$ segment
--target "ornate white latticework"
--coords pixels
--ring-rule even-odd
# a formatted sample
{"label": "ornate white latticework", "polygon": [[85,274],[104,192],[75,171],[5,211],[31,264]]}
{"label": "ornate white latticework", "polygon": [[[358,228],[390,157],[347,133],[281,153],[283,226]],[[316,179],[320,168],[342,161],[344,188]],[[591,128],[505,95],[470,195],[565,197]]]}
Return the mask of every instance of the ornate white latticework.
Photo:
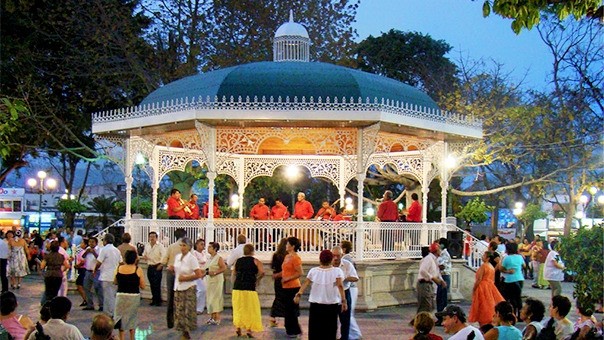
{"label": "ornate white latticework", "polygon": [[434,122],[463,127],[475,132],[482,133],[482,121],[470,115],[465,115],[401,102],[375,98],[335,98],[277,97],[255,97],[222,98],[216,97],[181,98],[180,100],[172,100],[168,102],[156,103],[101,112],[93,113],[92,118],[93,128],[97,124],[141,118],[148,118],[192,110],[242,110],[268,112],[283,111],[345,111],[353,113],[360,112],[382,112],[407,117],[418,118],[430,122]]}
{"label": "ornate white latticework", "polygon": [[305,158],[283,157],[272,156],[274,157],[262,157],[254,158],[248,157],[244,158],[244,187],[254,178],[261,176],[273,176],[274,170],[280,166],[294,165],[307,167],[312,177],[323,177],[332,181],[335,186],[339,188],[340,164],[340,157],[321,157]]}
{"label": "ornate white latticework", "polygon": [[94,137],[97,142],[97,144],[103,151],[103,153],[107,159],[113,162],[118,165],[124,175],[126,173],[125,166],[125,146],[127,137],[123,135],[107,134],[108,135],[96,136]]}
{"label": "ornate white latticework", "polygon": [[242,185],[242,183],[239,183],[239,175],[242,171],[242,167],[243,157],[235,156],[227,154],[216,154],[216,174],[223,174],[231,176],[237,183],[238,185]]}
{"label": "ornate white latticework", "polygon": [[154,163],[153,157],[153,153],[155,146],[154,144],[146,140],[139,137],[131,137],[129,141],[129,158],[132,163],[131,166],[135,165],[138,156],[141,155],[147,160],[149,161],[139,165],[144,172],[152,179],[154,178],[154,171],[153,167]]}
{"label": "ornate white latticework", "polygon": [[445,143],[441,141],[436,143],[432,145],[426,150],[425,155],[427,157],[431,160],[431,166],[427,172],[427,182],[430,183],[434,178],[438,177],[442,174],[442,170],[446,165],[444,164],[445,160]]}
{"label": "ornate white latticework", "polygon": [[169,147],[175,147],[192,150],[201,150],[202,146],[203,146],[199,136],[196,131],[191,129],[191,130],[174,131],[170,132],[166,132],[159,134],[152,134],[141,136],[146,140],[155,145]]}
{"label": "ornate white latticework", "polygon": [[423,162],[422,155],[418,152],[414,152],[411,154],[398,153],[388,154],[374,154],[370,159],[370,164],[368,164],[367,169],[372,164],[382,168],[388,164],[394,165],[398,174],[409,174],[416,178],[421,184],[423,173]]}
{"label": "ornate white latticework", "polygon": [[199,162],[200,166],[206,165],[206,159],[201,151],[183,150],[178,150],[174,148],[167,149],[163,148],[160,148],[159,153],[159,174],[158,178],[162,178],[166,174],[171,171],[176,170],[184,171],[188,162],[195,161]]}
{"label": "ornate white latticework", "polygon": [[[362,129],[362,142],[361,157],[362,165],[363,169],[356,169],[358,170],[362,170],[367,168],[371,155],[375,152],[378,141],[380,129],[380,125],[381,124],[377,123]],[[359,155],[356,156],[359,157]]]}
{"label": "ornate white latticework", "polygon": [[423,150],[427,149],[431,145],[433,145],[436,141],[428,139],[420,139],[416,137],[407,135],[402,135],[391,133],[383,132],[379,132],[375,150],[376,153],[389,153],[393,151],[397,145],[401,146],[402,150],[397,151],[409,151],[410,147],[414,147],[418,150]]}
{"label": "ornate white latticework", "polygon": [[320,128],[243,128],[221,127],[217,129],[217,151],[220,152],[236,154],[258,154],[259,149],[263,142],[269,138],[276,138],[282,140],[286,146],[293,139],[301,138],[310,141],[317,155],[347,155],[356,153],[356,129],[348,128],[332,129]]}

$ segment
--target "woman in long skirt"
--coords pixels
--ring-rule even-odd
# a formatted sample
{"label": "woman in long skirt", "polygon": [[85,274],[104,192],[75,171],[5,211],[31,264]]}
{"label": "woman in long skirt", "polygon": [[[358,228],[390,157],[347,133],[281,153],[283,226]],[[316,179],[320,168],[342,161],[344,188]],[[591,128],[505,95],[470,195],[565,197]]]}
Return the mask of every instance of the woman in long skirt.
{"label": "woman in long skirt", "polygon": [[244,247],[244,256],[238,259],[236,263],[234,272],[235,280],[232,293],[233,315],[233,323],[236,328],[237,337],[242,335],[242,329],[246,331],[247,338],[253,338],[253,332],[259,332],[263,330],[260,305],[258,295],[255,289],[258,282],[264,275],[263,265],[258,259],[254,258],[254,246],[247,243]]}
{"label": "woman in long skirt", "polygon": [[286,250],[287,239],[283,238],[279,243],[277,250],[273,255],[271,265],[271,269],[273,270],[273,274],[275,298],[272,305],[270,313],[270,327],[277,327],[278,325],[276,317],[285,317],[285,311],[284,296],[281,281],[282,264],[287,253]]}
{"label": "woman in long skirt", "polygon": [[192,247],[192,243],[190,239],[185,237],[181,241],[180,247],[181,253],[176,256],[174,264],[172,268],[175,274],[174,293],[174,319],[175,329],[182,332],[181,339],[191,339],[190,332],[197,328],[196,298],[197,290],[195,281],[203,276],[197,260],[191,252]]}
{"label": "woman in long skirt", "polygon": [[119,329],[120,340],[124,340],[124,334],[125,330],[129,330],[130,340],[135,340],[135,333],[138,323],[138,310],[140,303],[140,289],[145,289],[145,282],[143,273],[141,268],[136,265],[137,257],[137,252],[133,250],[126,250],[124,258],[125,265],[118,266],[114,281],[117,286],[117,290],[114,314],[115,328]]}
{"label": "woman in long skirt", "polygon": [[224,272],[226,269],[226,265],[223,258],[217,253],[221,246],[215,242],[210,242],[208,246],[208,252],[210,256],[203,269],[205,270],[206,296],[206,304],[208,312],[211,316],[207,323],[213,325],[219,325],[221,318],[220,314],[223,310],[224,300],[223,294],[224,280]]}
{"label": "woman in long skirt", "polygon": [[5,233],[10,252],[8,259],[8,275],[10,278],[11,289],[19,289],[21,285],[22,279],[24,277],[28,274],[28,265],[29,255],[27,243],[24,239],[15,237],[15,234],[11,229]]}
{"label": "woman in long skirt", "polygon": [[472,302],[468,320],[471,322],[478,322],[480,326],[492,323],[492,317],[494,313],[496,304],[504,300],[503,296],[499,293],[494,281],[495,271],[489,260],[494,254],[490,251],[485,251],[482,258],[483,263],[476,273],[476,280],[473,289]]}

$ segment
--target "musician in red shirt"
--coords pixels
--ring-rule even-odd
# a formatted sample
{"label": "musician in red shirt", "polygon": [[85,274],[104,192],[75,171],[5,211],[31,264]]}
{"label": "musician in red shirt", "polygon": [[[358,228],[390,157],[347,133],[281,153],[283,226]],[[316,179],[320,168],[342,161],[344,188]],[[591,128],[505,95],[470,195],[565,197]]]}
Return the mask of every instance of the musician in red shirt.
{"label": "musician in red shirt", "polygon": [[318,220],[332,220],[334,216],[335,217],[336,213],[334,209],[330,206],[328,201],[322,201],[322,206],[319,210],[315,217]]}
{"label": "musician in red shirt", "polygon": [[294,208],[294,219],[300,219],[307,220],[312,218],[314,214],[314,210],[310,202],[305,199],[305,193],[299,192],[297,196],[298,203],[297,201]]}
{"label": "musician in red shirt", "polygon": [[271,219],[276,220],[285,220],[289,218],[289,212],[286,206],[285,207],[279,198],[275,199],[275,206],[272,207],[271,212]]}
{"label": "musician in red shirt", "polygon": [[396,222],[398,218],[398,208],[396,204],[392,199],[392,193],[390,190],[386,190],[383,195],[383,202],[379,205],[377,215],[378,219],[382,222]]}
{"label": "musician in red shirt", "polygon": [[198,203],[197,205],[198,196],[194,194],[192,194],[188,203],[187,204],[188,209],[184,209],[185,211],[185,218],[188,219],[199,219],[200,217]]}
{"label": "musician in red shirt", "polygon": [[418,200],[418,196],[415,192],[411,196],[411,197],[413,201],[410,206],[406,213],[406,221],[409,222],[415,222],[417,223],[422,222],[422,207],[419,203]]}
{"label": "musician in red shirt", "polygon": [[[396,204],[392,199],[393,194],[390,190],[386,190],[383,195],[383,202],[379,205],[377,215],[379,221],[384,222],[396,222],[398,218],[398,208]],[[394,251],[394,242],[395,232],[391,229],[387,229],[383,228],[381,231],[382,251]]]}
{"label": "musician in red shirt", "polygon": [[[213,216],[214,218],[218,218],[221,217],[221,213],[219,207],[218,201],[219,200],[215,199],[213,209]],[[209,202],[206,202],[203,207],[202,213],[204,218],[208,218],[209,210]]]}
{"label": "musician in red shirt", "polygon": [[167,213],[169,219],[185,219],[185,212],[184,210],[187,205],[181,197],[181,192],[177,189],[172,189],[170,196],[167,200]]}
{"label": "musician in red shirt", "polygon": [[266,220],[270,219],[270,213],[269,208],[265,203],[265,198],[261,197],[256,205],[253,206],[250,212],[250,217],[255,220]]}

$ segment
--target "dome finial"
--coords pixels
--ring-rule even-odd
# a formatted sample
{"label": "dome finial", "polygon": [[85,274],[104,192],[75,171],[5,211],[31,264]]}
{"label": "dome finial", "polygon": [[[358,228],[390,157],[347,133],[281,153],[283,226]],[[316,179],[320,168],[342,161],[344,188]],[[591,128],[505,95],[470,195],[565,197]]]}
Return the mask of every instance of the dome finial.
{"label": "dome finial", "polygon": [[304,26],[298,23],[294,22],[293,9],[290,9],[289,14],[289,21],[281,25],[277,30],[273,43],[273,60],[277,62],[282,61],[292,61],[309,62],[309,51],[310,41],[308,33]]}

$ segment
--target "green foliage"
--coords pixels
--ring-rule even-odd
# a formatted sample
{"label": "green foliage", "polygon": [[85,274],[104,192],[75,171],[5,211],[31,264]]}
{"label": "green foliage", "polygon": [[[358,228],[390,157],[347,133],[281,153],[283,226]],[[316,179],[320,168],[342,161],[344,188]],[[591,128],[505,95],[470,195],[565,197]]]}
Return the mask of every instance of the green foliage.
{"label": "green foliage", "polygon": [[488,218],[487,212],[493,210],[493,207],[487,206],[485,202],[478,197],[476,197],[468,202],[462,209],[462,210],[455,215],[456,217],[465,221],[468,228],[472,222],[477,223],[481,223],[485,222]]}
{"label": "green foliage", "polygon": [[375,73],[391,78],[396,79],[413,86],[422,89],[433,98],[438,100],[442,94],[451,92],[457,82],[456,76],[457,66],[445,56],[453,48],[443,40],[434,40],[432,37],[415,32],[404,32],[392,29],[378,37],[370,36],[361,42],[356,49],[356,59],[358,68],[364,71]]}
{"label": "green foliage", "polygon": [[540,22],[541,16],[546,13],[554,13],[561,21],[571,15],[575,20],[579,20],[585,16],[593,16],[602,5],[601,0],[578,0],[556,1],[521,1],[499,0],[485,0],[482,8],[483,16],[487,17],[493,12],[505,18],[514,19],[511,25],[512,30],[518,35],[521,30],[525,28],[529,30]]}
{"label": "green foliage", "polygon": [[594,305],[601,302],[603,298],[604,286],[604,273],[602,269],[604,266],[604,223],[592,228],[582,227],[576,232],[567,237],[562,238],[559,252],[568,270],[572,272],[576,273],[573,296],[577,299],[578,304],[593,309]]}
{"label": "green foliage", "polygon": [[102,195],[93,198],[89,204],[90,208],[100,214],[101,214],[101,221],[104,229],[109,226],[109,216],[113,211],[113,205],[115,201],[115,197],[106,197]]}
{"label": "green foliage", "polygon": [[27,103],[23,100],[2,96],[0,99],[0,187],[9,173],[26,165],[26,156],[35,152],[34,146],[40,138],[30,122],[31,115]]}
{"label": "green foliage", "polygon": [[[1,25],[2,43],[0,47],[0,86],[4,95],[20,98],[26,94],[31,116],[28,121],[29,137],[23,144],[35,148],[44,148],[53,156],[65,153],[64,166],[76,166],[80,158],[93,159],[97,157],[91,132],[91,113],[107,109],[128,106],[137,102],[158,84],[148,70],[147,58],[153,54],[151,49],[140,36],[149,23],[148,19],[136,13],[138,1],[107,0],[84,6],[77,0],[55,1],[51,0],[29,1],[2,1],[0,11],[3,15]],[[64,178],[68,190],[72,180]]]}
{"label": "green foliage", "polygon": [[521,214],[517,217],[521,221],[525,228],[525,232],[524,235],[530,239],[528,240],[532,240],[534,236],[533,225],[535,220],[542,219],[547,217],[547,213],[541,210],[541,205],[533,203],[528,203]]}
{"label": "green foliage", "polygon": [[65,226],[72,226],[76,215],[85,211],[87,207],[81,203],[77,200],[73,199],[60,199],[57,204],[57,210],[63,214],[65,222]]}

